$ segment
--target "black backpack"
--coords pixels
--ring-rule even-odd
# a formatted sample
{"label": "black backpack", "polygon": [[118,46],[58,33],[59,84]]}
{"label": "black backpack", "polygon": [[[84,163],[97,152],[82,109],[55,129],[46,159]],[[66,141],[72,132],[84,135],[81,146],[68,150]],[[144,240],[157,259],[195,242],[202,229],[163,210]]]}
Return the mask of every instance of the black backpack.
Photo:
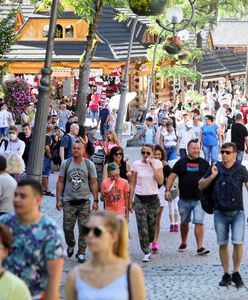
{"label": "black backpack", "polygon": [[214,101],[214,108],[216,112],[220,107],[220,104],[218,100],[216,98]]}
{"label": "black backpack", "polygon": [[52,151],[52,160],[55,166],[56,165],[61,165],[61,160],[60,155],[59,151],[60,153],[60,148],[61,140],[60,140],[54,144]]}
{"label": "black backpack", "polygon": [[4,153],[6,151],[8,144],[8,140],[4,139],[2,139],[0,143],[0,147],[1,149],[3,142],[4,144]]}
{"label": "black backpack", "polygon": [[229,117],[231,116],[226,116],[227,120],[227,125],[225,131],[225,132],[230,129],[231,129],[232,124],[235,123],[235,116]]}

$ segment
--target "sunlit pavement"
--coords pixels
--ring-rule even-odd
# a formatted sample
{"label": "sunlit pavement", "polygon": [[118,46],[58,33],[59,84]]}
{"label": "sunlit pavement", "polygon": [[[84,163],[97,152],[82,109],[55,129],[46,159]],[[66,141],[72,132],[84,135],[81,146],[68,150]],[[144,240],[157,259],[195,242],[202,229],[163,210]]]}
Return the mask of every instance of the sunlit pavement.
{"label": "sunlit pavement", "polygon": [[[159,250],[157,254],[153,254],[151,262],[145,264],[141,262],[143,255],[140,249],[136,227],[135,216],[131,215],[129,224],[131,235],[130,244],[129,246],[131,259],[135,262],[140,263],[143,269],[145,278],[147,294],[147,299],[158,299],[189,300],[187,299],[198,300],[212,299],[225,300],[248,299],[248,291],[244,288],[238,290],[233,286],[226,288],[217,286],[223,274],[219,259],[213,223],[213,216],[207,215],[205,219],[205,232],[204,247],[209,248],[211,252],[207,257],[201,257],[196,255],[196,244],[193,231],[194,226],[191,224],[188,242],[188,247],[186,252],[182,253],[176,252],[180,242],[180,233],[169,233],[168,209],[165,209],[162,219],[162,224],[161,233],[159,239]],[[56,220],[62,229],[62,213],[55,210],[55,198],[49,197],[44,197],[42,207],[42,211]],[[61,299],[64,299],[64,290],[66,275],[77,263],[76,257],[66,258],[61,286]],[[248,287],[248,252],[247,239],[246,237],[244,248],[244,256],[240,272]],[[125,152],[129,157],[129,163],[139,158],[141,148],[125,148]],[[50,187],[54,193],[58,174],[51,175],[50,182]],[[246,211],[248,207],[247,200],[247,191],[244,191],[244,200]],[[248,166],[247,154],[243,163]]]}

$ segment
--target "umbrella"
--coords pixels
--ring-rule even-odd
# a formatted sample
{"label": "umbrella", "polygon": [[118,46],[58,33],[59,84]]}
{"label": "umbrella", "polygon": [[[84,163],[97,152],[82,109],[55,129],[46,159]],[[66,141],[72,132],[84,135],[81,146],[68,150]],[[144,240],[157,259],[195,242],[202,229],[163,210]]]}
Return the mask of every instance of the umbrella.
{"label": "umbrella", "polygon": [[[108,106],[110,109],[111,111],[114,108],[118,110],[121,96],[120,94],[118,95],[116,95],[111,98],[108,104]],[[129,92],[128,94],[127,92],[126,99],[126,105],[128,105],[137,95],[137,93],[135,92]]]}

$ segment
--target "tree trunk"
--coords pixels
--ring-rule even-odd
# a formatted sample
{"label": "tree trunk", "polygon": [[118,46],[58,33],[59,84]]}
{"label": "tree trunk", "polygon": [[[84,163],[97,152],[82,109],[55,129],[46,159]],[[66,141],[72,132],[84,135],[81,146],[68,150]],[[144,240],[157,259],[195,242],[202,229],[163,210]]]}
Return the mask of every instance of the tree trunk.
{"label": "tree trunk", "polygon": [[[198,48],[202,49],[202,41],[201,32],[198,32],[197,35],[197,48]],[[201,89],[201,78],[198,78],[195,84],[195,90],[200,93]],[[200,74],[201,61],[197,62],[196,63],[196,72],[197,70]]]}
{"label": "tree trunk", "polygon": [[79,119],[78,121],[79,125],[84,125],[85,119],[86,108],[87,102],[88,88],[90,73],[91,64],[95,50],[97,45],[96,40],[96,30],[102,15],[103,7],[103,0],[98,0],[96,2],[94,15],[92,19],[92,23],[90,23],[87,38],[87,42],[82,61],[80,62],[79,73],[79,81],[77,97],[76,114]]}
{"label": "tree trunk", "polygon": [[246,68],[245,79],[244,94],[246,96],[247,96],[248,90],[248,43],[246,46]]}

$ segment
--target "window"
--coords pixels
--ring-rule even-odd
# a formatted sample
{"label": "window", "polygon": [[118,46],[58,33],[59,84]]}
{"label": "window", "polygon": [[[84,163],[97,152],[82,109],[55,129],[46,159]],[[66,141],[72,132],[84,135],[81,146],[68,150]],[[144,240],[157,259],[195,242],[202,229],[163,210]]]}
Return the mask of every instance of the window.
{"label": "window", "polygon": [[49,27],[49,25],[44,25],[42,29],[42,37],[48,37]]}
{"label": "window", "polygon": [[74,29],[72,25],[69,25],[65,26],[65,37],[68,38],[73,38],[74,36]]}
{"label": "window", "polygon": [[63,27],[62,26],[58,24],[57,26],[56,24],[55,34],[55,38],[63,38]]}

